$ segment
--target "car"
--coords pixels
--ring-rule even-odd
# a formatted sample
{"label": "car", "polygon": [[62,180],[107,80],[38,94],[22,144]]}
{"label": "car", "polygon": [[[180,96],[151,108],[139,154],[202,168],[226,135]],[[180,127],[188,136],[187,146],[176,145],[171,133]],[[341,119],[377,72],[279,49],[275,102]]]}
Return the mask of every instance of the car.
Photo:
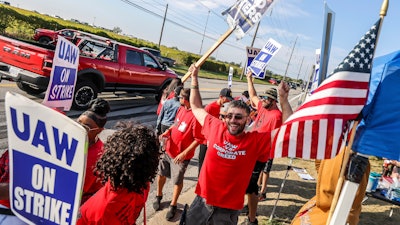
{"label": "car", "polygon": [[[99,36],[93,35],[83,36],[78,45],[80,57],[79,58],[74,96],[73,97],[72,107],[79,110],[87,109],[91,100],[97,98],[98,93],[105,92],[125,91],[129,93],[150,93],[155,94],[155,100],[160,100],[164,90],[172,80],[178,77],[174,71],[165,66],[162,66],[154,56],[147,51],[122,43]],[[0,35],[0,49],[5,49],[5,51],[0,51],[0,77],[6,80],[15,81],[18,87],[29,94],[37,95],[46,91],[50,80],[52,65],[55,52],[51,45],[43,45],[39,43],[7,37]]]}
{"label": "car", "polygon": [[170,58],[161,56],[161,52],[159,50],[146,47],[142,47],[140,48],[147,51],[157,58],[159,62],[163,65],[165,65],[169,67],[173,67],[175,64],[175,60]]}
{"label": "car", "polygon": [[56,42],[57,38],[58,35],[62,36],[71,41],[75,36],[78,31],[77,30],[69,29],[64,29],[56,31],[48,29],[38,28],[39,29],[35,29],[35,32],[33,38],[36,42],[37,41],[42,44],[48,44]]}
{"label": "car", "polygon": [[270,78],[268,82],[274,85],[278,85],[277,79],[276,81],[274,78],[271,78],[271,80]]}

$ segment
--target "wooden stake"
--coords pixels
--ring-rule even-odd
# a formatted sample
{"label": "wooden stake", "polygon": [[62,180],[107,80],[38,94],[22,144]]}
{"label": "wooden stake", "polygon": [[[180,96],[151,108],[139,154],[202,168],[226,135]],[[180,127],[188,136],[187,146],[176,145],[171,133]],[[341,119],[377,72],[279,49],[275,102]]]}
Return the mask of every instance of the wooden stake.
{"label": "wooden stake", "polygon": [[[215,50],[231,35],[235,29],[236,28],[230,28],[227,32],[220,37],[217,41],[195,64],[196,67],[200,67]],[[184,82],[191,76],[191,72],[188,71],[181,79],[183,83]]]}

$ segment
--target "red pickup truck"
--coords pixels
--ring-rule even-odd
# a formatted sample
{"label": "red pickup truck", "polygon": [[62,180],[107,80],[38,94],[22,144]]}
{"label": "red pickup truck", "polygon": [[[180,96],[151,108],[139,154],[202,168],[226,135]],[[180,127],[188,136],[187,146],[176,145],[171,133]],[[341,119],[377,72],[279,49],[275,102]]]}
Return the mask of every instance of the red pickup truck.
{"label": "red pickup truck", "polygon": [[57,40],[57,36],[59,35],[62,36],[71,41],[76,35],[79,31],[71,29],[64,29],[56,31],[48,29],[38,28],[39,29],[35,29],[35,32],[33,38],[36,41],[43,44],[48,44]]}
{"label": "red pickup truck", "polygon": [[[97,97],[98,93],[105,91],[122,91],[144,93],[152,93],[156,94],[156,99],[160,98],[163,89],[170,83],[172,79],[177,77],[175,72],[160,64],[156,58],[146,51],[131,46],[106,39],[102,37],[94,38],[92,37],[82,38],[78,44],[80,51],[78,74],[72,106],[76,109],[83,109],[87,108],[89,102]],[[33,42],[18,40],[6,37],[0,35],[0,79],[15,81],[20,89],[25,91],[30,94],[38,94],[46,91],[49,81],[54,53],[54,46],[48,46]]]}

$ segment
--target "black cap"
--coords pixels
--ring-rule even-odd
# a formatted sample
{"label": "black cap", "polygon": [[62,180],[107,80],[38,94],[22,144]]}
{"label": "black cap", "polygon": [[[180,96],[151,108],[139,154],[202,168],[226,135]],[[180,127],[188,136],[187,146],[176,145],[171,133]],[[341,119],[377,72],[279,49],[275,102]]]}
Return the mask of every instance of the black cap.
{"label": "black cap", "polygon": [[232,91],[228,88],[223,88],[220,92],[220,96],[226,97],[229,101],[232,101],[233,99],[232,95]]}

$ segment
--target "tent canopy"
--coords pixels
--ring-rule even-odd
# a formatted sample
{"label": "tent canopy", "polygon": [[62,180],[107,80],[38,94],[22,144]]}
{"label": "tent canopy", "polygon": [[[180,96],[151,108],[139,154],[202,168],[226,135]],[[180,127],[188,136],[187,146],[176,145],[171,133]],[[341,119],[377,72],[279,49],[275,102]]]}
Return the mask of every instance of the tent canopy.
{"label": "tent canopy", "polygon": [[400,160],[400,50],[387,55],[375,58],[373,64],[369,92],[366,105],[362,111],[363,118],[357,128],[352,150],[363,154],[376,156],[394,160]]}

